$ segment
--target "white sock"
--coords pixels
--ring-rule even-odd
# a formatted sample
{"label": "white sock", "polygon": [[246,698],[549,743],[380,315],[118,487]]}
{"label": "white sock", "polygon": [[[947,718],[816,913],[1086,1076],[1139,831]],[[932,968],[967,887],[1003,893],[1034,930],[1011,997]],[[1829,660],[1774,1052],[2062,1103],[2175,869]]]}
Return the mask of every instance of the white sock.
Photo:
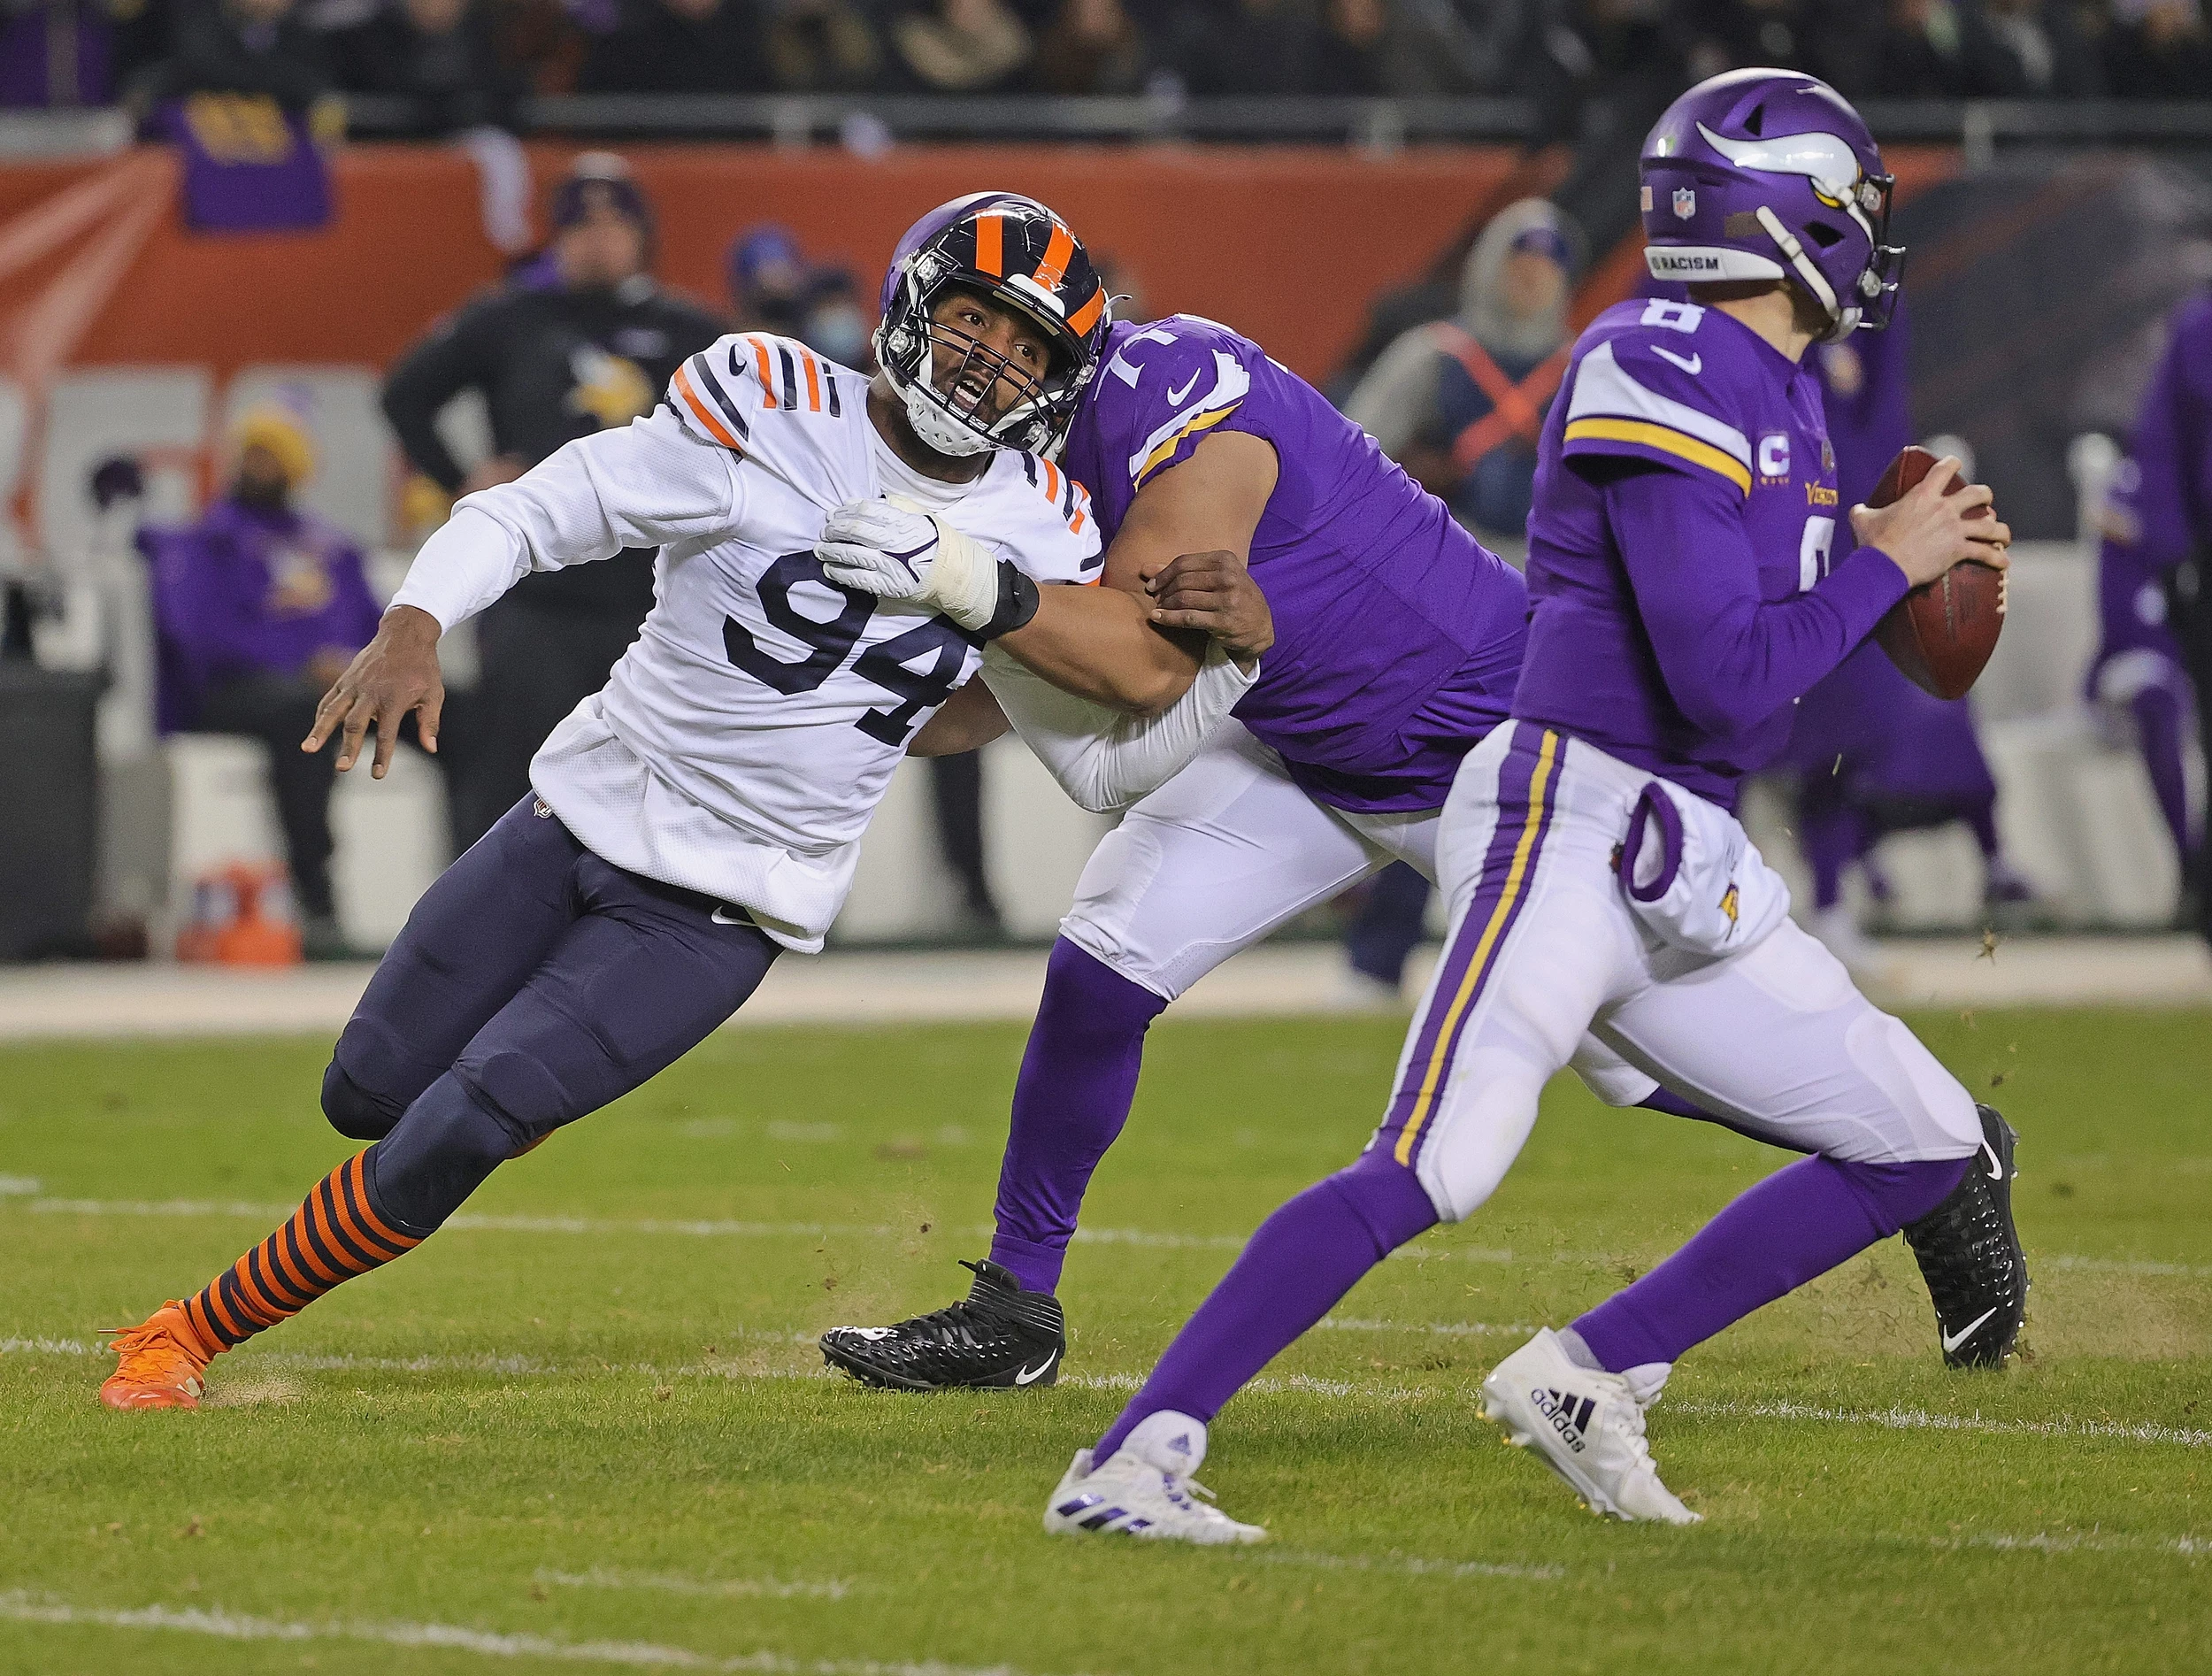
{"label": "white sock", "polygon": [[1163,1472],[1177,1477],[1188,1477],[1202,1465],[1208,1448],[1206,1424],[1189,1415],[1170,1409],[1153,1412],[1130,1432],[1120,1447]]}

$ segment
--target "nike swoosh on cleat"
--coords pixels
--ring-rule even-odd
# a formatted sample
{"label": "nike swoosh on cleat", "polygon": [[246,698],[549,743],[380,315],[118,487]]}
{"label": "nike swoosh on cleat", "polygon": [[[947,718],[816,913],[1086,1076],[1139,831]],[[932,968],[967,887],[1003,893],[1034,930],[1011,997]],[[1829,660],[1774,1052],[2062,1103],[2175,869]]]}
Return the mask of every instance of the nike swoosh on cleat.
{"label": "nike swoosh on cleat", "polygon": [[1179,406],[1191,391],[1200,375],[1199,372],[1194,371],[1190,377],[1179,389],[1172,389],[1167,394],[1171,405]]}
{"label": "nike swoosh on cleat", "polygon": [[1701,353],[1694,353],[1686,359],[1662,347],[1652,345],[1652,351],[1693,376],[1701,373]]}
{"label": "nike swoosh on cleat", "polygon": [[2001,1162],[1988,1141],[1985,1139],[1983,1145],[1983,1151],[1988,1161],[1988,1176],[1992,1180],[2001,1181],[2004,1178]]}
{"label": "nike swoosh on cleat", "polygon": [[726,909],[723,906],[718,905],[710,913],[710,923],[718,926],[741,926],[752,924],[749,917],[732,918],[728,916]]}
{"label": "nike swoosh on cleat", "polygon": [[1998,1311],[1993,1306],[1955,1334],[1941,1333],[1939,1325],[1939,1335],[1943,1351],[1947,1355],[1953,1352],[1980,1326]]}
{"label": "nike swoosh on cleat", "polygon": [[1017,1370],[1014,1381],[1016,1386],[1025,1386],[1042,1377],[1053,1365],[1056,1357],[1049,1354],[1044,1361],[1033,1369]]}

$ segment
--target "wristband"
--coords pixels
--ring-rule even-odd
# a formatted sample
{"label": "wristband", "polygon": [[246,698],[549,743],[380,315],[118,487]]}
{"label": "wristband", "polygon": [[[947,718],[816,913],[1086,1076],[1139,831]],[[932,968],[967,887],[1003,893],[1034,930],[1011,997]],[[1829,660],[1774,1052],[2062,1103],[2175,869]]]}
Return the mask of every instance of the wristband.
{"label": "wristband", "polygon": [[1026,626],[1035,616],[1041,602],[1037,584],[1010,561],[1001,560],[997,564],[998,601],[992,617],[979,632],[980,641],[987,642]]}

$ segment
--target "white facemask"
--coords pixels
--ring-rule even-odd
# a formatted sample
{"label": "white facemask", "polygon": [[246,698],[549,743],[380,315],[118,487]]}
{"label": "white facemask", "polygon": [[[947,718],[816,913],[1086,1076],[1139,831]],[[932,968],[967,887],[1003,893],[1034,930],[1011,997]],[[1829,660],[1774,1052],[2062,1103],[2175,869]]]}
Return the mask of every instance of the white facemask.
{"label": "white facemask", "polygon": [[948,414],[920,385],[899,381],[901,396],[908,419],[918,439],[932,450],[949,457],[964,457],[984,453],[995,446],[989,440]]}

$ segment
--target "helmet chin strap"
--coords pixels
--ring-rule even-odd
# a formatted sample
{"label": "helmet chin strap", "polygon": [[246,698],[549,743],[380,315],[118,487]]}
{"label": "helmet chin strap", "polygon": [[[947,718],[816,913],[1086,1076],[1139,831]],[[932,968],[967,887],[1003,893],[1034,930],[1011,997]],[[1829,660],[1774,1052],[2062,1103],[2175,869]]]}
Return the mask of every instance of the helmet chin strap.
{"label": "helmet chin strap", "polygon": [[1755,212],[1759,221],[1788,259],[1796,274],[1827,315],[1830,328],[1817,340],[1825,342],[1839,342],[1855,329],[1861,312],[1855,306],[1847,309],[1841,305],[1832,287],[1805,251],[1801,242],[1785,226],[1769,205],[1760,204]]}

